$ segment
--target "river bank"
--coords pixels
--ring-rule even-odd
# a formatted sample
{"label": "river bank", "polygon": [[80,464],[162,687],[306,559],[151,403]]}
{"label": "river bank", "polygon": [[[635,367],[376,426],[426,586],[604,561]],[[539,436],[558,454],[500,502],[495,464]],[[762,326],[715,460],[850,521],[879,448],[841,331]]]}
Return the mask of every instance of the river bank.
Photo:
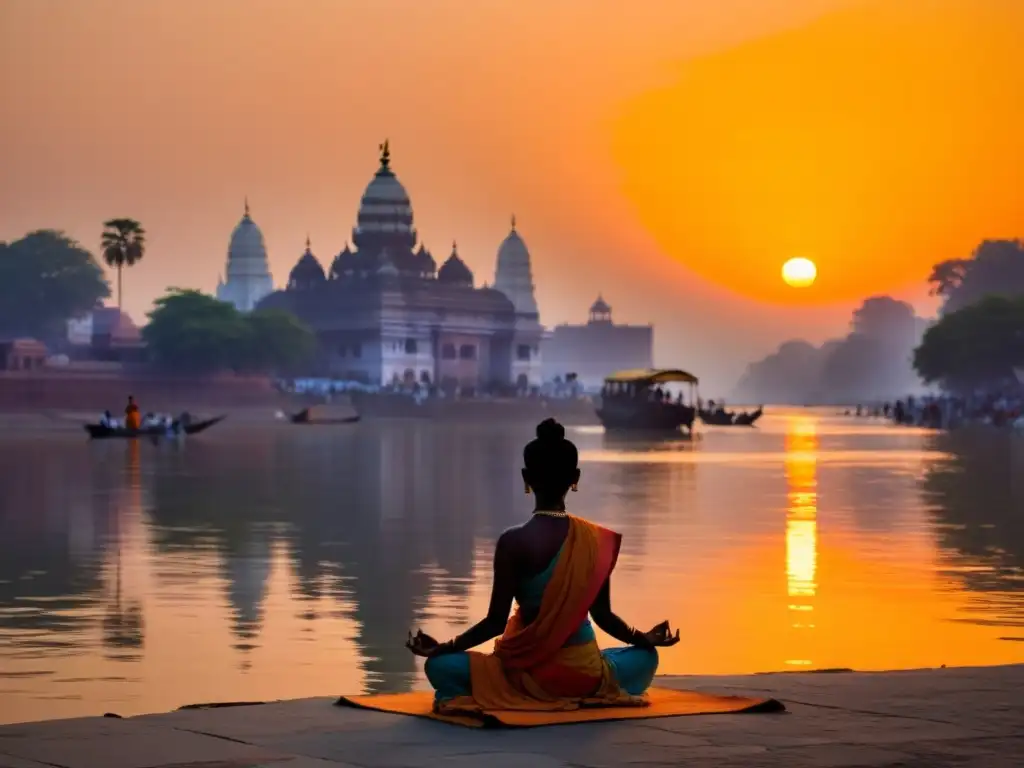
{"label": "river bank", "polygon": [[717,677],[663,677],[656,682],[665,687],[773,697],[786,703],[787,713],[694,716],[527,729],[475,730],[413,718],[332,706],[335,696],[210,709],[195,709],[127,718],[97,717],[0,726],[0,766],[7,768],[152,768],[273,766],[283,768],[462,766],[610,768],[614,766],[705,766],[719,768],[869,767],[936,768],[975,766],[993,768],[1019,766],[1024,749],[1024,702],[1018,693],[1024,684],[1024,665],[996,667],[936,669],[877,673],[790,673]]}

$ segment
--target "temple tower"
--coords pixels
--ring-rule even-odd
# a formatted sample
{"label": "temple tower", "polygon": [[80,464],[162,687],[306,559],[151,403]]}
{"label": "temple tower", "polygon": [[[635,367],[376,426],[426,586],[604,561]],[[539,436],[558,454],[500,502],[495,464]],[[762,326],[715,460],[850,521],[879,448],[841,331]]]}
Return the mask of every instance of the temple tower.
{"label": "temple tower", "polygon": [[260,300],[273,291],[273,280],[270,272],[266,249],[262,233],[250,216],[248,201],[246,200],[242,219],[235,228],[230,239],[224,280],[218,282],[216,293],[218,299],[232,304],[240,311],[247,312],[252,310]]}
{"label": "temple tower", "polygon": [[543,333],[534,292],[530,255],[525,243],[516,228],[516,219],[513,214],[509,233],[498,249],[494,288],[505,295],[514,306],[516,315],[511,367],[512,380],[519,391],[523,392],[542,383],[541,354],[540,346]]}
{"label": "temple tower", "polygon": [[525,243],[516,229],[516,219],[514,214],[511,219],[511,231],[501,244],[498,251],[494,288],[504,294],[514,304],[517,314],[539,321],[539,314],[534,292],[530,255]]}

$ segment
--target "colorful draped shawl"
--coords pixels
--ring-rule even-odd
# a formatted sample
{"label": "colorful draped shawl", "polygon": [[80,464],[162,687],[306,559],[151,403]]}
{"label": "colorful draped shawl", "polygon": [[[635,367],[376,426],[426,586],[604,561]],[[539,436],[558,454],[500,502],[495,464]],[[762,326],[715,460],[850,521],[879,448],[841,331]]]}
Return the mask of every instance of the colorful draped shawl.
{"label": "colorful draped shawl", "polygon": [[538,614],[533,622],[524,627],[519,607],[515,611],[491,654],[469,651],[472,695],[449,700],[439,705],[439,711],[446,714],[475,713],[491,710],[568,710],[586,706],[647,705],[645,697],[633,697],[621,690],[608,663],[602,656],[595,639],[579,645],[564,646],[584,620],[600,589],[615,567],[621,541],[619,534],[574,516],[569,516],[569,530],[553,573],[544,591]]}

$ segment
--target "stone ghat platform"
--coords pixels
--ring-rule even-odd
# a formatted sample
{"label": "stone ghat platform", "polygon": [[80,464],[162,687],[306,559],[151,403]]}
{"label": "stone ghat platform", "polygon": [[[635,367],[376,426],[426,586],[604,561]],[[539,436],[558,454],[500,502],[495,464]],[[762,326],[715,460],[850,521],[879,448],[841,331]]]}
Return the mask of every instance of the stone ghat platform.
{"label": "stone ghat platform", "polygon": [[727,677],[660,677],[660,686],[774,697],[786,702],[787,714],[709,715],[522,729],[485,730],[464,728],[421,719],[332,706],[336,697],[329,697],[121,718],[97,717],[2,726],[0,730],[0,768],[301,768],[450,766],[454,768],[581,768],[677,766],[727,768],[793,767],[924,768],[1021,768],[1024,756],[1024,665],[1003,667],[946,669],[877,673],[798,673]]}

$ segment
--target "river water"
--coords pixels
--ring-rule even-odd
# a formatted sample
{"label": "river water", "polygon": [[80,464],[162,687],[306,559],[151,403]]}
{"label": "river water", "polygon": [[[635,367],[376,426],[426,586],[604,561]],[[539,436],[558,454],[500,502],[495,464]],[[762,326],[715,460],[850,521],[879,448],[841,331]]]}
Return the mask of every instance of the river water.
{"label": "river water", "polygon": [[[533,429],[401,422],[334,427],[227,423],[181,445],[110,441],[87,443],[78,432],[42,432],[0,442],[0,721],[167,710],[184,704],[403,690],[423,686],[422,665],[402,647],[408,629],[420,627],[444,640],[483,616],[489,594],[491,553],[496,534],[530,514],[520,478],[521,448]],[[616,440],[597,429],[569,430],[581,450],[583,477],[570,509],[623,532],[625,541],[613,584],[613,607],[629,622],[645,628],[667,617],[682,629],[682,643],[662,654],[662,672],[727,673],[845,667],[875,669],[1024,662],[1024,438],[992,433],[937,434],[807,410],[776,410],[752,430],[708,429],[695,441]]]}

